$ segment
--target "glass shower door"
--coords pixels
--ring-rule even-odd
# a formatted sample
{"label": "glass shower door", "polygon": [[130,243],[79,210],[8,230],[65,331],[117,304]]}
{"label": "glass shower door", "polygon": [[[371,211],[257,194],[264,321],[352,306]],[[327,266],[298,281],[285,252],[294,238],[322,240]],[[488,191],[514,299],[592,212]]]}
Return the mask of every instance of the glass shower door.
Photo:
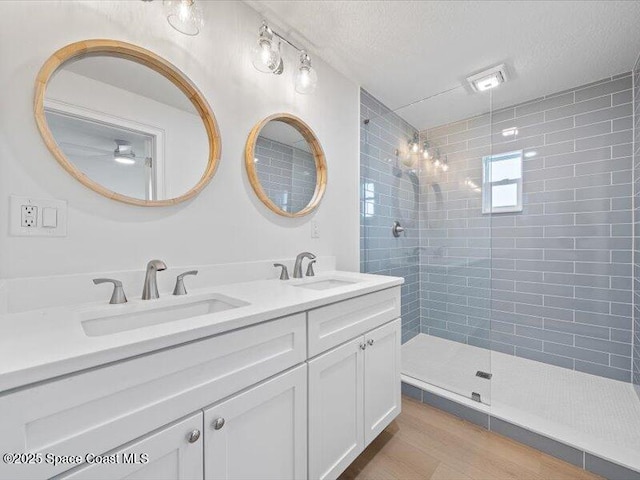
{"label": "glass shower door", "polygon": [[[460,87],[407,107],[392,111],[374,103],[371,97],[365,99],[372,108],[364,111],[363,127],[362,152],[366,167],[363,172],[363,210],[366,216],[374,189],[382,200],[388,195],[392,207],[395,196],[403,193],[376,183],[395,176],[415,175],[418,186],[418,222],[411,238],[418,241],[417,267],[420,275],[417,287],[410,276],[403,297],[403,327],[402,372],[407,380],[424,389],[442,390],[487,404],[491,402],[491,215],[482,212],[482,157],[491,154],[490,105],[489,96],[484,94],[471,96]],[[372,245],[398,249],[409,237],[392,238],[387,227],[375,232],[381,239],[375,239],[365,226],[363,238],[363,258],[367,269],[376,253]],[[410,289],[418,288],[419,314],[409,310],[406,304]],[[377,157],[384,168],[371,171],[372,155]],[[395,212],[391,207],[387,221],[390,227]],[[474,112],[470,117],[460,118],[461,112]],[[379,115],[372,114],[377,106]],[[405,254],[405,261],[412,257]]]}

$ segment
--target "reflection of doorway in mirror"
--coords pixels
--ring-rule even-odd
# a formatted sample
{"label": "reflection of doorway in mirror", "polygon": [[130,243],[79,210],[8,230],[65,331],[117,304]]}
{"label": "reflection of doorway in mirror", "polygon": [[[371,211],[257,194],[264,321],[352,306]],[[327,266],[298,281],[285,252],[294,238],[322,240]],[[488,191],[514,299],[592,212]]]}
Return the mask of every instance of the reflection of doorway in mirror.
{"label": "reflection of doorway in mirror", "polygon": [[60,148],[67,157],[83,174],[112,191],[141,200],[155,200],[165,198],[164,165],[163,159],[164,132],[160,129],[103,113],[55,101],[47,101],[45,105],[45,114],[51,130]]}

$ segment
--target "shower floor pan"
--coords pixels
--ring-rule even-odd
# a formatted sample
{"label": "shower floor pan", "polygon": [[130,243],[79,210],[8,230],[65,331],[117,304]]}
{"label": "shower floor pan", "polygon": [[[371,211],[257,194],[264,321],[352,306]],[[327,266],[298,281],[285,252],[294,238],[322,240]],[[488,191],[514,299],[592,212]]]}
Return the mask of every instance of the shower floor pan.
{"label": "shower floor pan", "polygon": [[[640,472],[640,401],[632,384],[618,381],[483,349],[420,333],[402,346],[402,382],[487,415],[487,422],[497,419],[568,445],[586,453],[604,459]],[[478,370],[492,372],[492,380],[486,380],[475,376]],[[482,404],[470,399],[473,391],[481,394]]]}

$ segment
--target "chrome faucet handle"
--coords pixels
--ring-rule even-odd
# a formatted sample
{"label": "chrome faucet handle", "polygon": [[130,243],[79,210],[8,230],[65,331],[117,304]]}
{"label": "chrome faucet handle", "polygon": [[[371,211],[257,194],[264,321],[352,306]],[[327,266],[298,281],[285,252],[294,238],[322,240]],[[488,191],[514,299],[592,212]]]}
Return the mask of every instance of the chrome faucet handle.
{"label": "chrome faucet handle", "polygon": [[95,285],[106,283],[112,283],[114,287],[111,298],[109,302],[111,304],[122,304],[127,302],[127,299],[123,289],[122,282],[118,280],[105,278],[98,278],[92,280]]}
{"label": "chrome faucet handle", "polygon": [[280,280],[289,280],[289,276],[287,266],[283,264],[279,263],[274,263],[273,266],[276,267],[280,267],[282,268],[280,276]]}
{"label": "chrome faucet handle", "polygon": [[195,275],[199,274],[197,270],[191,270],[193,271],[188,271],[178,275],[176,279],[176,283],[174,288],[173,295],[186,295],[187,293],[184,283],[184,277],[190,275]]}
{"label": "chrome faucet handle", "polygon": [[313,266],[316,261],[315,258],[308,263],[307,271],[306,269],[306,275],[307,277],[311,277],[315,276],[315,272],[314,271]]}

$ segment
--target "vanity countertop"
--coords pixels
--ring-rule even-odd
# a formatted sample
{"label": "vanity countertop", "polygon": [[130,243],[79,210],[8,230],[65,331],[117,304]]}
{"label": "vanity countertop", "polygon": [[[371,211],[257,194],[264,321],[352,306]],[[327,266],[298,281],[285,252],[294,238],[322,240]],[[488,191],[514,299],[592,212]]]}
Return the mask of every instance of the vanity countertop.
{"label": "vanity countertop", "polygon": [[[312,278],[286,280],[263,280],[190,290],[187,296],[177,297],[167,294],[157,300],[143,301],[137,298],[124,305],[97,304],[93,303],[0,315],[0,392],[173,346],[304,311],[369,293],[401,285],[405,279],[396,277],[336,271],[322,273]],[[86,336],[80,319],[87,311],[110,315],[134,311],[143,312],[151,308],[182,303],[190,298],[209,294],[226,296],[249,304],[232,309],[100,336]],[[303,283],[314,283],[330,279],[335,279],[354,282],[323,290],[295,287]]]}

